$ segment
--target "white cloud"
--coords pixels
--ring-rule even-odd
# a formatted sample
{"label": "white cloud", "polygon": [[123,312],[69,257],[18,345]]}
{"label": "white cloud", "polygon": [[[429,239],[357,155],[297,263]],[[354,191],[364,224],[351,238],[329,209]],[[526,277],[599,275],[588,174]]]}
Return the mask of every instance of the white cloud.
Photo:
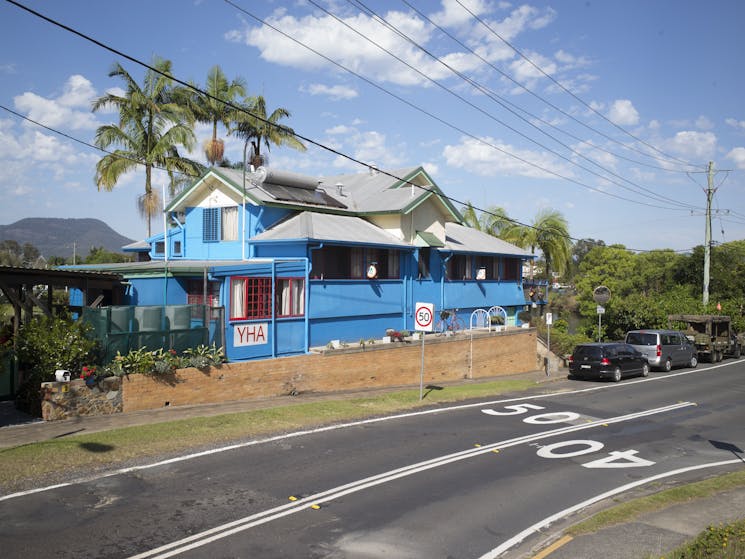
{"label": "white cloud", "polygon": [[325,134],[333,135],[348,134],[354,132],[354,129],[345,125],[338,125],[331,128],[325,130]]}
{"label": "white cloud", "polygon": [[508,175],[538,178],[558,178],[550,172],[571,176],[571,171],[564,166],[549,154],[527,150],[522,150],[489,137],[483,138],[483,142],[472,138],[463,137],[460,144],[444,146],[443,155],[447,165],[458,168],[462,168],[482,176],[491,176]]}
{"label": "white cloud", "polygon": [[689,159],[700,160],[713,158],[716,152],[717,138],[715,134],[711,132],[687,131],[682,131],[677,133],[674,137],[669,139],[664,142],[667,149]]}
{"label": "white cloud", "polygon": [[637,125],[639,121],[639,115],[637,111],[630,100],[622,99],[614,101],[610,108],[607,117],[614,123],[621,126]]}
{"label": "white cloud", "polygon": [[745,121],[739,121],[733,118],[727,118],[725,121],[728,125],[741,131],[745,131]]}
{"label": "white cloud", "polygon": [[736,147],[729,152],[726,156],[729,160],[733,161],[739,170],[745,170],[745,147]]}
{"label": "white cloud", "polygon": [[442,0],[442,10],[429,16],[436,24],[445,27],[457,27],[466,24],[471,24],[473,20],[472,14],[476,16],[481,16],[487,13],[489,9],[488,3],[481,0],[462,1],[463,6],[454,0]]}
{"label": "white cloud", "polygon": [[328,86],[323,84],[311,84],[305,88],[301,88],[301,90],[307,92],[312,95],[321,95],[326,96],[333,100],[346,100],[355,98],[358,96],[358,92],[353,88],[341,85]]}
{"label": "white cloud", "polygon": [[99,125],[90,109],[91,103],[95,97],[95,90],[87,79],[79,75],[72,75],[65,83],[62,94],[55,98],[46,98],[31,92],[26,92],[14,98],[14,105],[17,110],[24,113],[27,117],[44,125],[55,128],[62,127],[73,130],[86,129],[94,129]]}
{"label": "white cloud", "polygon": [[438,173],[439,169],[439,167],[436,163],[432,162],[422,162],[421,165],[424,169],[430,176],[434,176]]}
{"label": "white cloud", "polygon": [[696,127],[701,130],[710,130],[714,128],[714,124],[707,116],[701,115],[696,119],[695,124]]}

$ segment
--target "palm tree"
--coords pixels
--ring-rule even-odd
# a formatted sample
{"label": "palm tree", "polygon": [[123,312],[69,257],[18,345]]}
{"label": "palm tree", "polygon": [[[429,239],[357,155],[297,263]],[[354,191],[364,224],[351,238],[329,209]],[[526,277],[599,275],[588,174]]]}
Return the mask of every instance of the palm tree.
{"label": "palm tree", "polygon": [[212,124],[212,137],[204,142],[204,151],[207,159],[211,165],[221,162],[224,154],[224,141],[216,136],[218,123],[222,123],[228,129],[234,118],[235,109],[231,105],[235,104],[238,98],[246,95],[245,79],[238,77],[230,83],[219,65],[215,65],[208,73],[206,84],[204,89],[208,95],[192,92],[187,95],[187,104],[194,114],[195,118],[198,122]]}
{"label": "palm tree", "polygon": [[501,232],[512,225],[515,222],[509,218],[504,208],[497,206],[490,206],[478,216],[471,202],[467,200],[466,205],[462,208],[462,212],[465,223],[470,227],[496,237],[500,237]]}
{"label": "palm tree", "polygon": [[[546,264],[546,273],[549,278],[552,264],[558,273],[562,273],[567,269],[571,256],[571,243],[566,220],[560,212],[546,209],[538,213],[531,226],[526,226],[515,224],[509,226],[502,231],[501,238],[522,248],[530,248],[532,254],[536,254],[534,249],[539,248],[543,254]],[[533,280],[533,260],[530,262],[530,279]]]}
{"label": "palm tree", "polygon": [[262,143],[269,151],[271,144],[278,146],[285,145],[304,152],[307,147],[297,138],[293,129],[277,123],[282,119],[290,117],[291,113],[286,108],[277,108],[267,117],[266,102],[263,96],[258,96],[254,99],[246,102],[246,106],[251,106],[247,111],[236,114],[236,122],[235,131],[238,136],[251,143],[252,149],[250,164],[257,167],[265,163],[265,158],[261,153]]}
{"label": "palm tree", "polygon": [[122,176],[142,165],[145,169],[145,193],[138,198],[138,207],[142,216],[147,219],[147,234],[151,237],[151,218],[159,211],[160,203],[158,193],[152,189],[152,168],[163,168],[169,173],[171,194],[185,176],[198,176],[202,167],[197,163],[179,155],[177,145],[191,151],[196,141],[192,127],[193,119],[189,110],[174,101],[171,74],[171,62],[155,57],[152,64],[156,71],[147,70],[142,88],[118,62],[114,65],[108,76],[122,78],[125,86],[124,96],[109,93],[94,101],[92,108],[94,112],[106,107],[113,107],[119,111],[119,124],[108,124],[97,128],[94,144],[103,150],[115,146],[115,151],[106,155],[97,163],[95,181],[99,190],[111,191]]}

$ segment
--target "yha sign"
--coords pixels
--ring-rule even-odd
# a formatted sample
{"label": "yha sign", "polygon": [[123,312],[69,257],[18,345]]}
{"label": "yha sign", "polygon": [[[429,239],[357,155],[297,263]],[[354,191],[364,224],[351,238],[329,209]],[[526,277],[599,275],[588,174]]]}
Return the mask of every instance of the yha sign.
{"label": "yha sign", "polygon": [[233,345],[236,347],[267,344],[268,340],[267,339],[268,323],[251,323],[253,324],[235,325],[234,328],[234,338]]}

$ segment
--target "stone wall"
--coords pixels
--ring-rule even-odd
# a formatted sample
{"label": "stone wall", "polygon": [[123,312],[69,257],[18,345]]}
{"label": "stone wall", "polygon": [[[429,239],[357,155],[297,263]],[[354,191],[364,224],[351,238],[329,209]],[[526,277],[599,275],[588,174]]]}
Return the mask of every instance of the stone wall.
{"label": "stone wall", "polygon": [[[229,364],[204,370],[183,368],[168,376],[132,375],[123,379],[123,410],[127,412],[173,406],[201,404],[270,397],[308,392],[325,392],[419,385],[422,355],[421,341],[401,343],[367,345],[363,348],[356,346],[314,354]],[[476,334],[472,340],[468,334],[460,334],[451,338],[427,336],[424,351],[424,384],[491,377],[536,370],[536,329],[513,329],[497,333]]]}
{"label": "stone wall", "polygon": [[82,416],[105,415],[122,412],[123,408],[122,387],[122,379],[117,377],[107,377],[89,388],[83,380],[78,379],[67,382],[46,382],[41,384],[42,400],[41,406],[43,419],[48,421],[65,419]]}

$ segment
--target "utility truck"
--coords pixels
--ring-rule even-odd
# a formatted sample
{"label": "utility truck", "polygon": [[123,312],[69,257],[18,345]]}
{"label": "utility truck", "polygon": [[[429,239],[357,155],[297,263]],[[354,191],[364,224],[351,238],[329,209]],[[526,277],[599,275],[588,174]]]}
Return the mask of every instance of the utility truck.
{"label": "utility truck", "polygon": [[668,316],[669,327],[685,331],[686,336],[695,344],[699,359],[713,363],[721,361],[725,357],[740,358],[745,340],[742,335],[738,335],[732,330],[730,317],[721,315],[703,315],[673,314]]}

